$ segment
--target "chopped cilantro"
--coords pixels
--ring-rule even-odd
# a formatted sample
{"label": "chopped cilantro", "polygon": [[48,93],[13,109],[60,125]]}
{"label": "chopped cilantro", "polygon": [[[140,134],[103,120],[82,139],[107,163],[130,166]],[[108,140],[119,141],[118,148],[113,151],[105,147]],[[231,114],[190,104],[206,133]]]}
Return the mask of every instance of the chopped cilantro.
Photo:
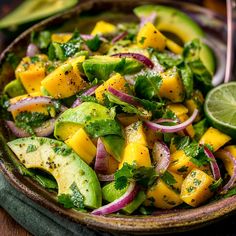
{"label": "chopped cilantro", "polygon": [[177,150],[181,150],[188,146],[190,142],[190,137],[188,136],[182,136],[184,137],[178,136],[176,136],[172,138],[172,141],[175,146]]}
{"label": "chopped cilantro", "polygon": [[139,41],[140,44],[143,44],[146,39],[146,37],[142,37]]}
{"label": "chopped cilantro", "polygon": [[93,51],[93,52],[98,50],[99,49],[102,42],[98,36],[97,34],[95,37],[89,40],[86,40],[85,42],[87,46],[88,46],[91,51]]}
{"label": "chopped cilantro", "polygon": [[115,188],[119,190],[125,188],[130,180],[134,180],[140,185],[144,187],[147,187],[152,185],[155,181],[157,177],[157,175],[155,169],[152,167],[137,167],[136,164],[131,165],[127,163],[124,163],[123,167],[115,173]]}
{"label": "chopped cilantro", "polygon": [[169,186],[176,184],[174,183],[178,183],[177,182],[174,177],[170,172],[166,171],[162,176],[161,178],[167,185],[171,185]]}
{"label": "chopped cilantro", "polygon": [[28,153],[33,152],[37,150],[37,146],[32,144],[29,144],[27,148],[26,153]]}
{"label": "chopped cilantro", "polygon": [[188,167],[186,166],[182,166],[182,167],[177,170],[177,171],[182,173],[187,171],[188,169]]}
{"label": "chopped cilantro", "polygon": [[70,148],[68,148],[57,146],[53,148],[54,152],[59,155],[66,156],[70,155],[72,151],[72,149]]}
{"label": "chopped cilantro", "polygon": [[195,191],[196,187],[191,186],[186,189],[188,193],[191,193]]}
{"label": "chopped cilantro", "polygon": [[212,183],[209,187],[210,191],[213,192],[217,190],[217,188],[218,190],[221,185],[223,181],[221,177],[220,179],[216,180],[218,181],[214,181],[214,183]]}

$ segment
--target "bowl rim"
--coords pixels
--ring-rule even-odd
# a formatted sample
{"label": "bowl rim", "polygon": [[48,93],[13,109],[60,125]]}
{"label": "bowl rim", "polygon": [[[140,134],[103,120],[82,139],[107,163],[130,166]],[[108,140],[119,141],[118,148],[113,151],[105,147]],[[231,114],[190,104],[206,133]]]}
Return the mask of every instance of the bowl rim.
{"label": "bowl rim", "polygon": [[[136,216],[115,215],[103,216],[96,216],[89,213],[80,212],[70,209],[66,209],[59,205],[48,193],[48,191],[34,183],[27,177],[23,177],[18,173],[11,170],[8,166],[7,160],[3,157],[0,161],[0,169],[9,182],[18,190],[34,201],[47,208],[71,220],[93,229],[104,230],[111,232],[118,233],[147,234],[157,234],[173,232],[190,230],[213,222],[229,215],[236,211],[236,196],[231,197],[219,200],[197,208],[184,210],[173,210],[160,215]],[[114,0],[103,0],[99,1],[95,0],[90,0],[85,2],[79,3],[77,7],[46,19],[32,26],[17,37],[0,55],[0,63],[4,60],[8,52],[23,39],[29,35],[34,30],[46,26],[50,23],[67,15],[73,14],[79,14],[84,11],[92,8],[96,2],[107,2],[111,3]],[[26,179],[40,191],[43,191],[44,195],[29,188],[25,182],[21,179]],[[159,3],[163,4],[168,3],[173,3],[173,1],[156,0],[152,1],[142,1],[142,4],[149,3]],[[207,9],[194,5],[196,7],[206,14],[216,15]],[[125,1],[117,0],[113,2],[120,3]],[[191,8],[192,4],[186,3],[187,6]]]}

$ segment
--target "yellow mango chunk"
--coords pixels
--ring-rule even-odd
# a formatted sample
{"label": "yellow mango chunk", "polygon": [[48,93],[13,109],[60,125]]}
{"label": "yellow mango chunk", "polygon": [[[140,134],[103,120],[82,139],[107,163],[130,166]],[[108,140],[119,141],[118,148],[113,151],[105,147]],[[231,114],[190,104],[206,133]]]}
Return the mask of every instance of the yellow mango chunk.
{"label": "yellow mango chunk", "polygon": [[162,83],[160,87],[159,94],[162,98],[166,98],[170,100],[175,103],[180,102],[182,102],[184,98],[184,88],[181,80],[178,73],[175,69],[170,69],[166,71],[161,73],[162,81]]}
{"label": "yellow mango chunk", "polygon": [[138,121],[126,127],[125,130],[126,144],[133,143],[137,143],[141,144],[145,146],[147,146],[146,136],[144,130],[143,125],[141,121]]}
{"label": "yellow mango chunk", "polygon": [[104,99],[104,93],[109,89],[107,88],[111,87],[115,89],[119,90],[123,92],[127,92],[127,88],[126,85],[127,83],[123,76],[122,76],[118,73],[117,73],[111,77],[101,85],[95,90],[95,95],[97,99],[100,103],[103,103]]}
{"label": "yellow mango chunk", "polygon": [[156,49],[160,51],[163,51],[166,45],[166,39],[164,35],[158,30],[157,29],[152,23],[148,22],[142,27],[138,33],[137,38],[137,45],[141,48],[148,48],[150,47]]}
{"label": "yellow mango chunk", "polygon": [[204,172],[200,170],[195,168],[190,172],[184,180],[182,185],[181,192],[180,196],[183,201],[189,205],[196,207],[203,203],[213,195],[213,192],[210,191],[210,185],[214,182],[213,178],[212,178]]}
{"label": "yellow mango chunk", "polygon": [[60,66],[52,72],[41,81],[41,84],[52,97],[56,98],[56,99],[69,97],[77,93],[83,89],[86,85],[86,83],[83,79],[78,72],[77,64],[82,62],[85,58],[84,56],[77,58],[72,61],[67,62],[64,64]]}
{"label": "yellow mango chunk", "polygon": [[169,174],[171,174],[175,180],[177,182],[170,186],[173,188],[173,189],[180,193],[183,181],[184,181],[184,177],[182,175],[174,173],[174,172],[168,170]]}
{"label": "yellow mango chunk", "polygon": [[176,54],[181,54],[183,50],[183,48],[173,41],[169,39],[166,39],[166,47],[172,52]]}
{"label": "yellow mango chunk", "polygon": [[187,114],[188,112],[188,108],[187,108],[183,105],[178,103],[176,104],[171,104],[167,105],[167,108],[173,112],[177,117],[183,115],[183,114]]}
{"label": "yellow mango chunk", "polygon": [[95,35],[99,34],[97,35],[106,34],[111,34],[115,32],[116,32],[117,29],[116,26],[110,23],[103,21],[98,21],[95,26],[91,33],[91,35]]}
{"label": "yellow mango chunk", "polygon": [[173,172],[179,174],[187,174],[196,166],[191,161],[191,157],[187,156],[183,150],[177,150],[177,151],[171,154],[171,161],[168,170],[172,171]]}
{"label": "yellow mango chunk", "polygon": [[92,162],[96,155],[96,147],[91,140],[83,128],[80,128],[73,136],[65,141],[65,143],[73,149],[87,164],[90,164]]}
{"label": "yellow mango chunk", "polygon": [[[47,106],[39,104],[35,103],[37,104],[30,104],[28,105],[11,112],[14,119],[15,119],[18,114],[22,112],[37,112],[45,114],[45,115],[54,114],[55,110],[52,106],[50,110],[47,104]],[[15,97],[11,99],[10,100],[10,104],[14,104],[19,101],[28,98],[36,97],[37,96],[41,96],[41,93],[39,92],[34,92],[36,93],[27,94]]]}
{"label": "yellow mango chunk", "polygon": [[147,192],[147,199],[145,203],[145,205],[150,206],[154,206],[158,208],[165,209],[170,209],[181,204],[183,202],[181,199],[179,194],[178,194],[166,184],[163,180],[159,179],[156,184],[157,185],[152,186]]}
{"label": "yellow mango chunk", "polygon": [[68,42],[71,38],[72,37],[72,33],[55,33],[51,35],[51,38],[52,42],[60,43],[64,43]]}
{"label": "yellow mango chunk", "polygon": [[123,157],[121,163],[119,164],[119,168],[123,168],[122,167],[124,163],[132,164],[130,165],[135,164],[139,167],[143,166],[146,167],[151,167],[151,161],[148,148],[145,146],[141,144],[137,143],[130,143],[125,147]]}
{"label": "yellow mango chunk", "polygon": [[210,127],[203,135],[199,141],[199,144],[206,144],[210,145],[213,149],[215,151],[216,151],[225,144],[232,139],[231,138],[231,137],[212,127]]}
{"label": "yellow mango chunk", "polygon": [[40,91],[41,82],[45,77],[46,76],[45,63],[48,59],[49,58],[45,55],[37,55],[37,60],[33,61],[33,59],[29,57],[24,57],[20,63],[17,67],[15,73],[16,78],[19,79],[27,92],[27,93],[31,93]]}
{"label": "yellow mango chunk", "polygon": [[225,168],[229,175],[232,176],[233,174],[234,167],[233,167],[232,163],[227,156],[224,151],[230,152],[233,157],[236,158],[236,145],[230,145],[228,146],[223,149],[225,151],[219,150],[214,154],[215,156],[215,157],[219,158],[223,161],[224,165]]}

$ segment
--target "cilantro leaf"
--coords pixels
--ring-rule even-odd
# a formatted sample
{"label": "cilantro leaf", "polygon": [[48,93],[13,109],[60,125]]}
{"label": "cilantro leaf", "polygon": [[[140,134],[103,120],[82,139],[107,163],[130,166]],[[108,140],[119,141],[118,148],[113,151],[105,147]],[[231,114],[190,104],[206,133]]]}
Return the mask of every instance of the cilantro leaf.
{"label": "cilantro leaf", "polygon": [[182,136],[184,137],[180,136],[176,136],[172,138],[172,141],[175,146],[177,150],[182,149],[183,149],[189,145],[190,141],[190,137],[188,136]]}
{"label": "cilantro leaf", "polygon": [[129,181],[132,180],[136,181],[137,183],[138,184],[144,187],[148,187],[152,185],[155,181],[157,177],[157,175],[155,169],[152,167],[137,167],[136,164],[131,165],[127,163],[124,163],[123,167],[115,173],[115,188],[119,190],[120,190],[126,187]]}
{"label": "cilantro leaf", "polygon": [[214,192],[215,191],[220,187],[223,181],[221,177],[220,180],[219,178],[216,182],[215,180],[214,183],[209,186],[210,191]]}
{"label": "cilantro leaf", "polygon": [[195,129],[195,134],[194,138],[198,141],[199,141],[203,134],[204,134],[208,127],[208,123],[206,119],[204,119],[202,120],[197,123],[193,125],[194,131]]}
{"label": "cilantro leaf", "polygon": [[166,52],[159,53],[161,52],[159,52],[154,54],[158,60],[159,63],[164,67],[165,67],[165,69],[171,68],[175,66],[177,66],[183,62],[183,57],[179,55],[176,55],[172,53]]}
{"label": "cilantro leaf", "polygon": [[38,32],[32,32],[31,35],[31,42],[35,44],[41,49],[47,49],[51,41],[51,33],[48,31],[42,31]]}
{"label": "cilantro leaf", "polygon": [[135,86],[135,92],[137,95],[139,97],[150,100],[155,97],[159,97],[159,92],[162,81],[162,78],[158,75],[157,74],[145,73],[147,74],[139,75],[136,77]]}
{"label": "cilantro leaf", "polygon": [[174,183],[178,183],[177,182],[174,177],[170,172],[166,171],[165,172],[162,176],[161,178],[167,185],[171,185],[169,186],[176,184]]}
{"label": "cilantro leaf", "polygon": [[88,46],[90,50],[94,52],[98,50],[99,49],[102,42],[98,36],[97,34],[95,37],[89,40],[86,40],[85,42],[87,46]]}
{"label": "cilantro leaf", "polygon": [[70,187],[71,191],[72,189],[72,194],[62,194],[58,196],[58,202],[64,205],[65,208],[76,208],[83,209],[84,207],[84,198],[82,194],[80,192],[75,182],[74,181]]}

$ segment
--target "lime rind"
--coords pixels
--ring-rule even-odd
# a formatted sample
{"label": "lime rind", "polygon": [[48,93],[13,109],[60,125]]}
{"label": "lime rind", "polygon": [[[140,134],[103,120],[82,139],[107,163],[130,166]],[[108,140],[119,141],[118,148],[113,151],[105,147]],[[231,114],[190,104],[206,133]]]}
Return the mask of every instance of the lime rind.
{"label": "lime rind", "polygon": [[207,118],[212,125],[212,126],[229,135],[233,138],[236,139],[236,82],[231,82],[229,83],[223,84],[211,90],[207,95],[204,107],[205,113]]}

